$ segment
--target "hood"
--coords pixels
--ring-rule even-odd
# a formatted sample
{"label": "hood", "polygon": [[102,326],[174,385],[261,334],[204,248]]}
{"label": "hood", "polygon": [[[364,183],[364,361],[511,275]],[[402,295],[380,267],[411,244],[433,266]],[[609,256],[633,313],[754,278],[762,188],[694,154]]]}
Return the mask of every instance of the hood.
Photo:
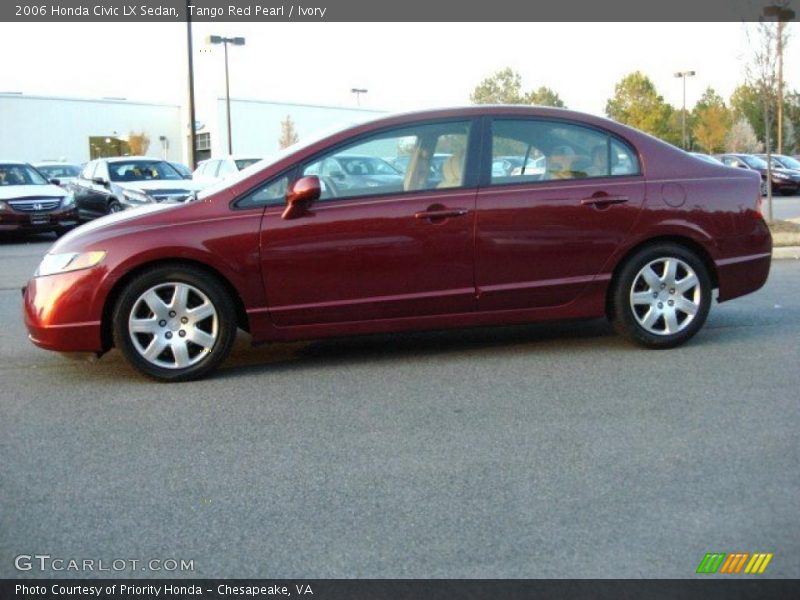
{"label": "hood", "polygon": [[22,185],[0,186],[0,200],[8,200],[32,198],[62,198],[66,194],[65,190],[52,184],[45,185]]}
{"label": "hood", "polygon": [[58,240],[53,248],[64,246],[78,240],[82,237],[90,236],[95,233],[101,233],[105,230],[112,229],[128,221],[131,225],[153,213],[178,209],[189,204],[159,203],[147,203],[138,207],[103,216],[88,222],[72,230]]}

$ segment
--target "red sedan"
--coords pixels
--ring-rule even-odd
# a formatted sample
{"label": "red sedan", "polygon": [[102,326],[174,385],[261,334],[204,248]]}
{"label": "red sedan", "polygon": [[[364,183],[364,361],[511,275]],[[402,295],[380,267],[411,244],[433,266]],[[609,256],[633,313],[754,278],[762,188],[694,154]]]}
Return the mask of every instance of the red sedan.
{"label": "red sedan", "polygon": [[[608,316],[622,335],[646,347],[669,348],[687,341],[704,325],[715,288],[720,302],[760,289],[767,279],[771,258],[771,236],[760,213],[759,174],[704,162],[645,134],[609,120],[560,109],[485,106],[423,112],[385,118],[289,149],[244,171],[185,204],[154,205],[101,218],[72,232],[52,247],[24,291],[25,320],[33,343],[56,351],[104,353],[115,345],[135,367],[153,378],[172,381],[192,379],[208,373],[226,359],[238,327],[249,332],[254,342],[364,333],[458,327]],[[344,174],[339,156],[373,157],[406,166],[400,176],[386,177],[368,172],[368,160]],[[492,167],[496,157],[518,157],[521,167],[510,172]],[[441,169],[431,169],[434,156],[448,155]]]}

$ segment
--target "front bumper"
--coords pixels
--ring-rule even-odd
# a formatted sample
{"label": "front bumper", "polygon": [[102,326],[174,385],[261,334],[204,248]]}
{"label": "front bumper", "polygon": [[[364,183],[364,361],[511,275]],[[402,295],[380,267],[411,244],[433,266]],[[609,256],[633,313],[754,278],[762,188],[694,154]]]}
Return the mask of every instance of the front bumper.
{"label": "front bumper", "polygon": [[101,319],[101,309],[94,315],[92,309],[95,291],[99,288],[103,270],[95,268],[34,278],[23,288],[23,310],[25,324],[32,342],[42,348],[62,352],[89,352],[98,353],[103,351]]}
{"label": "front bumper", "polygon": [[56,210],[49,212],[35,213],[7,210],[0,212],[0,231],[51,231],[57,229],[74,227],[79,224],[78,210],[74,207],[66,210]]}

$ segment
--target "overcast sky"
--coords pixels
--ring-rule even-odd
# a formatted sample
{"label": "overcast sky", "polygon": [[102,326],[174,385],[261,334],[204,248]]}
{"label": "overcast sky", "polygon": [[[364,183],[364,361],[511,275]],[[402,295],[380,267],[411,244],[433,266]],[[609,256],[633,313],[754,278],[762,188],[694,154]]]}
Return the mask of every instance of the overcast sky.
{"label": "overcast sky", "polygon": [[[581,23],[441,24],[419,23],[194,23],[196,89],[199,103],[224,93],[224,74],[221,47],[208,47],[203,40],[209,33],[246,36],[247,45],[231,49],[231,95],[235,97],[351,106],[356,104],[350,88],[367,88],[370,92],[361,98],[363,107],[391,110],[466,104],[475,85],[492,72],[509,65],[521,74],[526,89],[546,85],[556,90],[570,108],[601,115],[618,79],[637,68],[651,77],[667,102],[681,106],[681,81],[673,77],[675,70],[696,70],[697,76],[687,81],[687,104],[690,108],[707,86],[713,87],[726,98],[743,79],[750,46],[742,23]],[[133,100],[183,103],[186,91],[186,27],[184,23],[108,24],[1,23],[0,28],[0,56],[4,57],[0,88],[2,92],[90,97],[123,97]],[[785,56],[785,78],[788,88],[800,88],[800,39],[791,38]]]}

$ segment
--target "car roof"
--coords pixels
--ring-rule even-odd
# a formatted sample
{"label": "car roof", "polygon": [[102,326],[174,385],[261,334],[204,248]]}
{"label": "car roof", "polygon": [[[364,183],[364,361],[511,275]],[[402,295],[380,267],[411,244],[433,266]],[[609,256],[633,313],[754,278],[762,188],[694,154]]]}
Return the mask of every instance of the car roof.
{"label": "car roof", "polygon": [[16,159],[0,159],[0,163],[4,164],[19,165],[27,165],[31,163],[29,163],[25,161],[21,161]]}

